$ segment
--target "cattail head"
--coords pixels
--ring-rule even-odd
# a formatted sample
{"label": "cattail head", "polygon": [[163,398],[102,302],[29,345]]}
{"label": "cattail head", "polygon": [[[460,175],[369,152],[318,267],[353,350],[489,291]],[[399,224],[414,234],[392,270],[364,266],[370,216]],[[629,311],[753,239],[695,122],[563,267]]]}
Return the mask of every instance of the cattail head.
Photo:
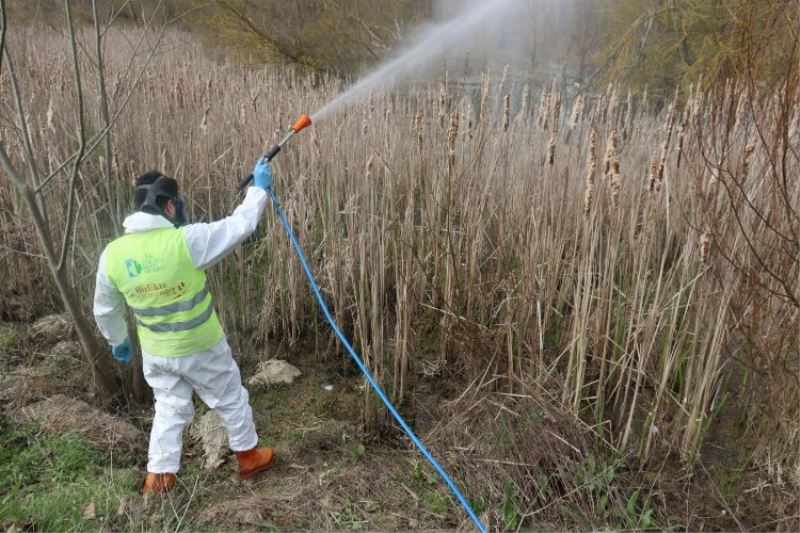
{"label": "cattail head", "polygon": [[547,131],[547,114],[549,98],[549,95],[546,89],[543,89],[538,109],[537,116],[537,123],[543,130]]}
{"label": "cattail head", "polygon": [[633,104],[632,91],[628,90],[626,102],[626,108],[624,122],[623,121],[624,134],[628,134],[629,136],[632,124]]}
{"label": "cattail head", "polygon": [[178,109],[184,109],[184,99],[182,79],[178,78],[177,82],[175,85],[175,98],[177,103]]}
{"label": "cattail head", "polygon": [[612,83],[613,84],[609,84],[608,91],[608,98],[607,121],[610,125],[615,123],[615,117],[619,102],[619,98],[617,85]]}
{"label": "cattail head", "polygon": [[562,95],[560,88],[553,90],[551,98],[552,100],[552,126],[554,135],[558,133],[558,129],[560,118]]}
{"label": "cattail head", "polygon": [[589,138],[589,151],[586,172],[586,185],[584,201],[584,216],[588,217],[592,207],[594,196],[595,175],[597,162],[596,161],[596,151],[597,133],[596,128],[592,125]]}
{"label": "cattail head", "polygon": [[374,156],[372,155],[371,154],[366,163],[366,169],[365,174],[367,182],[371,179],[372,175],[373,168],[374,162]]}
{"label": "cattail head", "polygon": [[423,142],[422,123],[421,112],[417,110],[414,120],[414,128],[417,144],[418,151],[421,153],[422,152]]}
{"label": "cattail head", "polygon": [[519,114],[516,116],[521,117],[527,124],[527,120],[529,109],[529,101],[530,87],[526,84],[523,89],[521,97],[520,108]]}
{"label": "cattail head", "polygon": [[709,230],[705,229],[700,238],[700,260],[703,265],[707,265],[709,260],[709,255],[710,243],[711,239]]}
{"label": "cattail head", "polygon": [[617,129],[613,129],[608,137],[604,161],[604,177],[609,176],[616,166],[617,173],[619,169],[618,153],[617,155],[619,137],[618,139]]}
{"label": "cattail head", "polygon": [[547,156],[547,161],[550,166],[554,165],[555,155],[557,142],[555,133],[553,133],[550,138],[548,143]]}
{"label": "cattail head", "polygon": [[749,173],[750,167],[750,161],[753,153],[755,149],[755,144],[751,142],[746,145],[744,150],[742,166],[741,177],[741,182],[745,181]]}
{"label": "cattail head", "polygon": [[509,74],[510,65],[506,64],[503,70],[503,71],[500,83],[499,92],[501,95],[504,91],[505,92]]}
{"label": "cattail head", "polygon": [[510,122],[510,95],[506,94],[503,100],[503,121],[502,123],[503,131],[506,132],[508,131]]}
{"label": "cattail head", "polygon": [[610,187],[612,203],[612,205],[616,210],[619,206],[619,196],[621,184],[621,178],[618,166],[616,168],[612,168],[610,183]]}
{"label": "cattail head", "polygon": [[48,107],[46,114],[47,128],[55,134],[56,132],[53,121],[54,114],[53,101],[52,97],[49,102]]}
{"label": "cattail head", "polygon": [[653,194],[657,194],[660,190],[661,186],[659,175],[659,158],[653,158],[651,162],[650,169],[649,192]]}
{"label": "cattail head", "polygon": [[570,130],[574,129],[577,126],[579,118],[582,116],[584,108],[585,102],[584,95],[580,93],[575,99],[573,103],[571,115],[569,125]]}
{"label": "cattail head", "polygon": [[584,217],[588,218],[592,208],[594,196],[594,182],[587,181],[585,190],[584,203]]}
{"label": "cattail head", "polygon": [[450,124],[447,132],[448,138],[447,144],[448,146],[448,160],[451,168],[455,165],[456,146],[456,142],[458,134],[459,122],[459,112],[452,112],[450,119]]}
{"label": "cattail head", "polygon": [[659,160],[656,171],[656,179],[658,180],[659,186],[663,181],[666,162],[666,150],[663,150],[661,156]]}
{"label": "cattail head", "polygon": [[201,121],[200,128],[203,134],[207,134],[208,124],[208,116],[210,111],[211,105],[210,107],[210,103],[206,108]]}
{"label": "cattail head", "polygon": [[473,137],[473,126],[474,128],[473,119],[473,111],[471,103],[465,99],[464,102],[464,116],[466,124],[466,130],[465,134],[467,138],[471,140]]}
{"label": "cattail head", "polygon": [[438,114],[439,124],[442,129],[446,128],[445,127],[446,116],[447,98],[446,89],[443,89],[440,93],[438,103]]}

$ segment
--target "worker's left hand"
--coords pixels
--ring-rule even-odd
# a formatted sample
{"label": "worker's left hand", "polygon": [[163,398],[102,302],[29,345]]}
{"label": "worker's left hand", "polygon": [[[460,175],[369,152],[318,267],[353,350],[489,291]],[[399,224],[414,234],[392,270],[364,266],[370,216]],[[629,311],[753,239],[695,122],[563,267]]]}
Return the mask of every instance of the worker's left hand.
{"label": "worker's left hand", "polygon": [[113,347],[112,350],[113,357],[117,360],[123,363],[127,364],[131,363],[132,359],[131,350],[131,343],[130,339],[126,337],[126,339],[119,345]]}
{"label": "worker's left hand", "polygon": [[266,190],[271,186],[272,176],[269,162],[262,156],[258,161],[253,172],[253,182],[255,186]]}

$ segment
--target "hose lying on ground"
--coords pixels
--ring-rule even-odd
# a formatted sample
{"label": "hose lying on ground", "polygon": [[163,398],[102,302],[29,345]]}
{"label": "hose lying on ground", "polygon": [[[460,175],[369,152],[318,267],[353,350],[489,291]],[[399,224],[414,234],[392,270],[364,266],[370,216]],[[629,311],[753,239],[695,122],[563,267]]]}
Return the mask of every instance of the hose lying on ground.
{"label": "hose lying on ground", "polygon": [[469,503],[446,472],[422,443],[396,409],[375,380],[355,350],[337,325],[324,300],[318,285],[292,228],[273,189],[269,187],[267,191],[296,252],[307,277],[312,290],[332,330],[347,350],[371,386],[393,417],[428,461],[440,475],[466,511],[481,533],[486,533],[486,528],[477,516]]}

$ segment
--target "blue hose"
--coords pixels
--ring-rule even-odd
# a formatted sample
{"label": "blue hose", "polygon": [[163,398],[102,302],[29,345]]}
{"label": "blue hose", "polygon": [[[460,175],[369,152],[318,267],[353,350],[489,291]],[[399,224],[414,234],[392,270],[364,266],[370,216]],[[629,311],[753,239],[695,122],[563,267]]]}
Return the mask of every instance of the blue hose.
{"label": "blue hose", "polygon": [[347,350],[374,390],[396,421],[443,479],[466,511],[481,533],[486,533],[486,529],[466,499],[456,486],[452,480],[407,424],[377,383],[345,336],[338,327],[327,306],[298,241],[274,191],[270,186],[267,191],[271,198],[272,202],[298,256],[315,296],[331,328]]}

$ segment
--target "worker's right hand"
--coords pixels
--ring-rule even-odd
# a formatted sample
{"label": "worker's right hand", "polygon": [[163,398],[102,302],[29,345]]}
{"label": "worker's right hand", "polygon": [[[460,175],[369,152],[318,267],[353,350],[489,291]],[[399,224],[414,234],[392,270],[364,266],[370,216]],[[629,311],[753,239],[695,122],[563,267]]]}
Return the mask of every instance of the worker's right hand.
{"label": "worker's right hand", "polygon": [[112,353],[114,358],[119,361],[123,363],[127,364],[131,363],[132,359],[131,350],[131,343],[130,339],[126,337],[126,339],[119,345],[112,347]]}
{"label": "worker's right hand", "polygon": [[253,172],[253,182],[255,186],[266,190],[271,186],[272,176],[269,162],[263,157],[258,160]]}

